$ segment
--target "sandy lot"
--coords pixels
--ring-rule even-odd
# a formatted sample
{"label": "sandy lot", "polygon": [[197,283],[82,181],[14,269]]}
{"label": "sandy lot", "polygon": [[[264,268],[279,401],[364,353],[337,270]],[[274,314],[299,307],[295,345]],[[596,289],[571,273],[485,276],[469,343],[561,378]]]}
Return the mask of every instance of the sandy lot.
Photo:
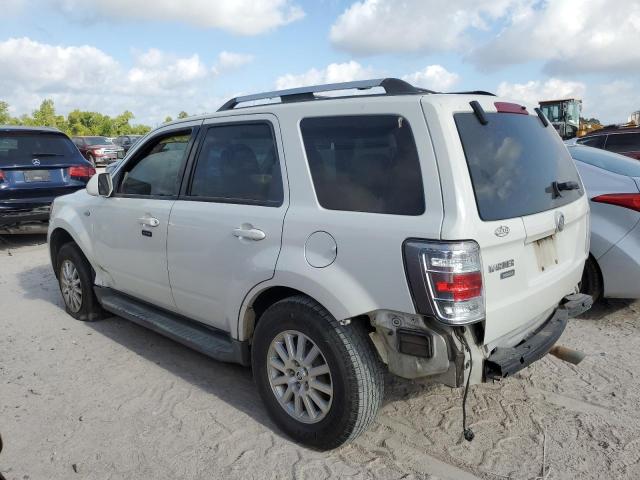
{"label": "sandy lot", "polygon": [[377,478],[382,479],[501,479],[533,479],[541,476],[544,462],[547,479],[640,478],[640,303],[612,302],[596,308],[584,319],[572,320],[560,343],[586,352],[589,356],[577,367],[549,356],[505,382],[473,387],[469,399],[471,424],[477,436],[470,444],[461,438],[461,391],[388,378],[385,404],[373,428],[352,444],[328,453],[313,452],[291,443],[269,421],[254,388],[249,369],[219,363],[117,317],[94,323],[80,323],[65,314],[42,237],[28,238],[4,237],[11,245],[0,239],[0,430],[6,446],[0,456],[0,471],[9,479],[263,479]]}

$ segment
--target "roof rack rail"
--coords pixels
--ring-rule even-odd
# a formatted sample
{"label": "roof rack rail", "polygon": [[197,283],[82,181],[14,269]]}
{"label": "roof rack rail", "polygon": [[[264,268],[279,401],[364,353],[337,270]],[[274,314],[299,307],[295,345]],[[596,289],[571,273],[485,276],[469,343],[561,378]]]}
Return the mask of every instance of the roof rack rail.
{"label": "roof rack rail", "polygon": [[461,94],[479,95],[496,96],[495,94],[487,91],[479,90],[472,90],[474,91],[469,91],[449,92],[444,92],[442,93],[451,94],[456,94],[463,95]]}
{"label": "roof rack rail", "polygon": [[313,94],[317,93],[352,89],[365,90],[377,87],[383,87],[386,95],[416,94],[423,93],[436,93],[432,91],[415,87],[407,82],[396,78],[382,78],[377,79],[328,84],[311,86],[282,90],[266,92],[232,98],[220,107],[217,111],[233,110],[238,104],[252,101],[275,98],[279,97],[282,103],[286,103],[308,101],[319,99]]}

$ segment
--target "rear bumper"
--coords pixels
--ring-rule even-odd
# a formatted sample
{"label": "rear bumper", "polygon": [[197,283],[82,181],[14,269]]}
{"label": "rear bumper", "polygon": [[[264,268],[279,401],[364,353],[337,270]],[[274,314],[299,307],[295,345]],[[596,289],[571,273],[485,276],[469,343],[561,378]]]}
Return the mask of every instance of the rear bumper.
{"label": "rear bumper", "polygon": [[47,204],[38,205],[27,208],[4,208],[0,204],[0,228],[24,223],[39,222],[45,222],[49,220],[51,205]]}
{"label": "rear bumper", "polygon": [[565,329],[568,319],[576,316],[591,308],[593,301],[590,296],[582,294],[567,295],[561,304],[555,311],[552,316],[527,339],[516,346],[509,348],[498,348],[484,361],[484,375],[486,380],[505,378],[523,369],[546,355],[560,337]]}

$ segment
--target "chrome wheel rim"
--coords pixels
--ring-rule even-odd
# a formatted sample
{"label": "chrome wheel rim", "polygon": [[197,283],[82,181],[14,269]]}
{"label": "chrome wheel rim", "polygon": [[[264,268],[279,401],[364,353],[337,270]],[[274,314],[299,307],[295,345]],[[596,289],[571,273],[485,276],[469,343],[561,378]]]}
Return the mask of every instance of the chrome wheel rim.
{"label": "chrome wheel rim", "polygon": [[77,313],[80,309],[82,305],[82,296],[81,281],[77,270],[74,264],[68,260],[64,260],[60,269],[60,282],[62,294],[66,305],[73,313]]}
{"label": "chrome wheel rim", "polygon": [[324,419],[330,410],[333,397],[333,387],[330,369],[324,355],[315,343],[308,337],[300,332],[292,330],[287,330],[277,335],[271,343],[268,352],[267,373],[272,390],[282,408],[293,418],[304,423],[316,423]]}

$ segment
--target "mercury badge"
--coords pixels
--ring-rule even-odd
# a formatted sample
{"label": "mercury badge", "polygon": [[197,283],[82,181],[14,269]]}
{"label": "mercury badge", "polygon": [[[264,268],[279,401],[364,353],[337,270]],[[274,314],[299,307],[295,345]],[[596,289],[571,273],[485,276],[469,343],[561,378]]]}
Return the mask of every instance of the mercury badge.
{"label": "mercury badge", "polygon": [[563,213],[561,212],[556,212],[555,216],[556,232],[560,232],[564,230],[565,224],[565,218]]}
{"label": "mercury badge", "polygon": [[495,229],[494,234],[498,237],[504,237],[509,234],[510,230],[508,226],[504,225],[501,225]]}

